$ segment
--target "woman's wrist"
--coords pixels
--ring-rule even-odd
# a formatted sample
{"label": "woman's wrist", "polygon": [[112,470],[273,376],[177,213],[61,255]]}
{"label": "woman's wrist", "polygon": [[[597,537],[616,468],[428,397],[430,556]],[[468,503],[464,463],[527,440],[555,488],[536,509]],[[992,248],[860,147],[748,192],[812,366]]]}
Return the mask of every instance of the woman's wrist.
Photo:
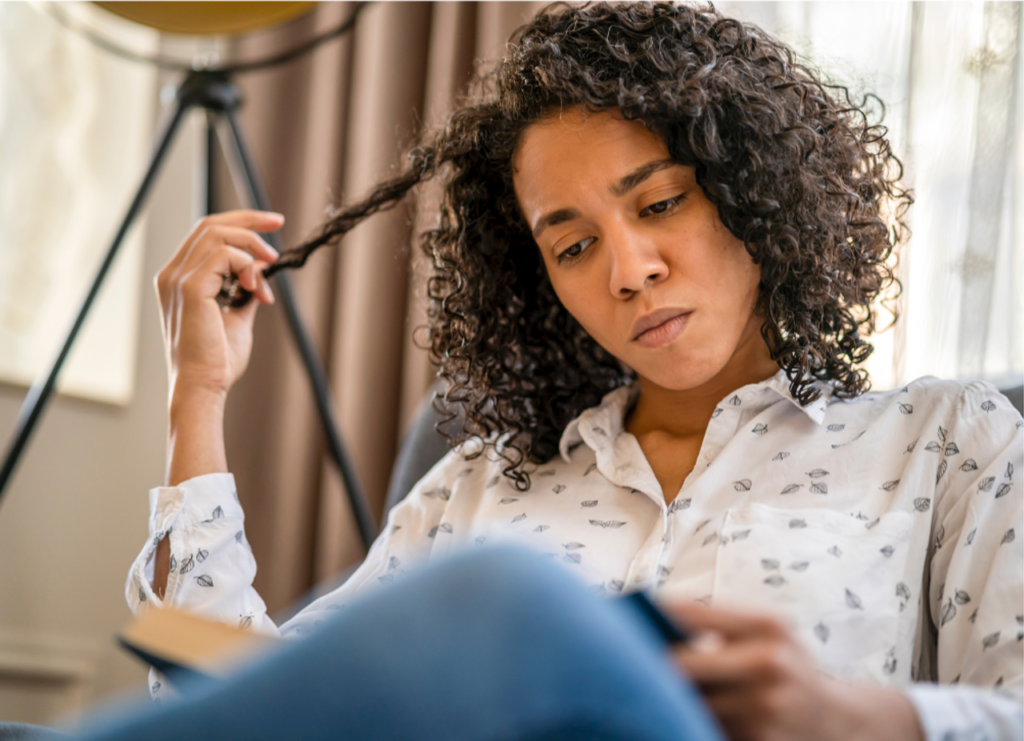
{"label": "woman's wrist", "polygon": [[175,389],[170,399],[166,483],[170,486],[175,486],[188,479],[205,474],[227,472],[227,466],[223,434],[223,422],[226,393],[193,387]]}
{"label": "woman's wrist", "polygon": [[913,703],[905,693],[896,689],[879,687],[863,684],[849,684],[837,681],[832,686],[836,692],[839,706],[846,709],[845,722],[840,722],[845,726],[836,737],[855,741],[925,741],[925,735]]}

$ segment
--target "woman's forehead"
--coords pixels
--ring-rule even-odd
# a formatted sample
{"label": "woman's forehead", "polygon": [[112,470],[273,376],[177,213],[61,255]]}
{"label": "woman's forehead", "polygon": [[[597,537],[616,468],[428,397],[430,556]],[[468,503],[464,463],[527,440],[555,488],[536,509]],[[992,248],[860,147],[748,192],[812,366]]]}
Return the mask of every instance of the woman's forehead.
{"label": "woman's forehead", "polygon": [[669,159],[669,153],[662,138],[649,130],[640,122],[626,120],[614,111],[590,112],[574,108],[534,123],[525,131],[513,159],[513,177],[517,195],[524,210],[529,210],[531,200],[548,201],[581,188],[613,189],[619,180],[639,167]]}

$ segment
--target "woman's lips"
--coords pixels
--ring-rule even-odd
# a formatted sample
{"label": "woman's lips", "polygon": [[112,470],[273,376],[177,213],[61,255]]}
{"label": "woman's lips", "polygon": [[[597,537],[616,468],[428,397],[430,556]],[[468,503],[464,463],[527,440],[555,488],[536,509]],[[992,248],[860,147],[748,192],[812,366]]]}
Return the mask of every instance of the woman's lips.
{"label": "woman's lips", "polygon": [[645,348],[654,349],[665,345],[673,341],[681,334],[687,323],[691,312],[687,312],[675,316],[654,327],[650,328],[636,337],[634,341]]}

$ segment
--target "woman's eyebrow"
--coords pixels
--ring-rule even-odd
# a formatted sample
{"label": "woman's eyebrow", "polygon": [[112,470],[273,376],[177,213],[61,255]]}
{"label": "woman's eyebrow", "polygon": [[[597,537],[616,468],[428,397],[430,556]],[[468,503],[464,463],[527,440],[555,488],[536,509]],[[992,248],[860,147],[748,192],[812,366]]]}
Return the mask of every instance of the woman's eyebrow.
{"label": "woman's eyebrow", "polygon": [[570,208],[566,208],[553,211],[546,214],[537,220],[533,227],[532,232],[535,240],[543,230],[550,226],[556,225],[570,221],[579,217],[579,213],[576,209]]}
{"label": "woman's eyebrow", "polygon": [[654,173],[679,164],[670,158],[664,159],[653,161],[641,166],[617,181],[611,188],[611,192],[617,197],[621,197],[625,195],[644,181]]}
{"label": "woman's eyebrow", "polygon": [[[644,164],[621,178],[611,186],[612,193],[617,197],[621,197],[639,185],[654,173],[679,164],[670,158],[666,158]],[[535,240],[546,227],[557,225],[570,221],[579,217],[579,212],[572,208],[564,208],[547,213],[537,220],[533,227],[532,232]]]}

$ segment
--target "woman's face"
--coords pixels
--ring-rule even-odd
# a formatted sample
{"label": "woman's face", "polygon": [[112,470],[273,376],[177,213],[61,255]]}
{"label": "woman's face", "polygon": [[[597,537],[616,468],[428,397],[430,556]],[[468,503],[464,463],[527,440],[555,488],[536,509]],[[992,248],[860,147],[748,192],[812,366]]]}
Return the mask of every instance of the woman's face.
{"label": "woman's face", "polygon": [[715,206],[707,200],[695,180],[694,169],[671,163],[665,142],[638,122],[626,122],[617,113],[570,110],[527,128],[514,159],[514,182],[519,204],[541,251],[552,284],[563,305],[601,346],[648,381],[670,390],[691,390],[712,380],[727,367],[763,359],[767,351],[760,333],[761,319],[755,315],[760,271],[741,243],[721,223]]}

